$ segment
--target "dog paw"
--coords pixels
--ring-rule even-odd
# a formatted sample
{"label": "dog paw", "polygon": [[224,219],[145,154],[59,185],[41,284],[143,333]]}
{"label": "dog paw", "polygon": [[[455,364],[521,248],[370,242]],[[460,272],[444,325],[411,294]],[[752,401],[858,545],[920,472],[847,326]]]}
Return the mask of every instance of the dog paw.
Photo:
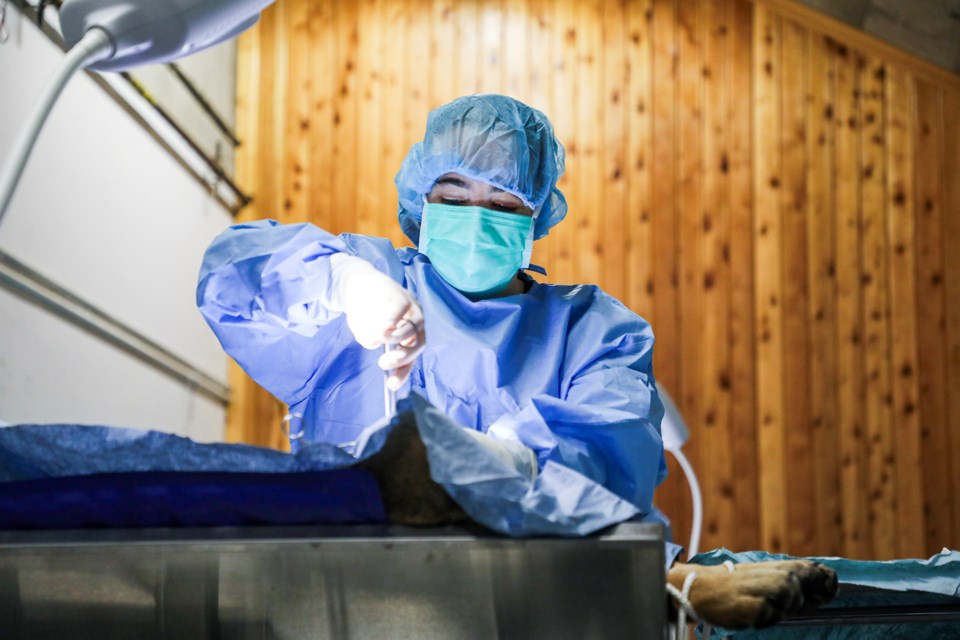
{"label": "dog paw", "polygon": [[690,593],[691,604],[701,619],[713,625],[731,629],[754,627],[761,628],[770,626],[795,613],[820,606],[830,601],[837,592],[836,572],[821,564],[803,560],[755,563],[736,565],[732,573],[724,566],[714,567],[687,565],[678,565],[671,569],[668,580],[679,588],[687,574],[694,570],[698,574]]}
{"label": "dog paw", "polygon": [[820,563],[804,560],[790,560],[740,564],[736,566],[737,570],[748,572],[757,570],[764,571],[774,570],[787,573],[796,577],[799,582],[803,600],[800,610],[806,610],[813,609],[828,603],[836,596],[838,589],[838,582],[836,574],[833,570]]}

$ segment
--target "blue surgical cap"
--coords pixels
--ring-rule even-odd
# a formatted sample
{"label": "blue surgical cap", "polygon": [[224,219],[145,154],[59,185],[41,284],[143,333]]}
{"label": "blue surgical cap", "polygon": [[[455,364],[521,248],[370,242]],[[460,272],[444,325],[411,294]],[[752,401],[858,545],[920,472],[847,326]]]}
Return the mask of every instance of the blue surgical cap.
{"label": "blue surgical cap", "polygon": [[459,98],[432,111],[428,116],[424,140],[413,145],[395,179],[399,197],[398,215],[402,230],[415,245],[419,244],[420,223],[425,198],[438,178],[451,172],[488,183],[520,198],[525,205],[538,212],[534,228],[534,238],[542,237],[567,214],[567,206],[564,196],[555,186],[564,171],[564,148],[556,138],[551,124],[543,113],[507,96],[497,95],[474,95]]}

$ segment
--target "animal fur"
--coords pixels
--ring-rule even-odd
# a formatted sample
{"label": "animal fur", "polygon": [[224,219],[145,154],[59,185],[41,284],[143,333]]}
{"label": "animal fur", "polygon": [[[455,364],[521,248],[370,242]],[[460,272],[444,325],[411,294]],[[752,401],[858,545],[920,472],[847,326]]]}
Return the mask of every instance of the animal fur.
{"label": "animal fur", "polygon": [[690,593],[691,605],[701,619],[713,625],[729,629],[758,628],[768,627],[793,614],[818,607],[832,600],[838,590],[835,571],[821,564],[805,560],[791,560],[738,564],[731,573],[725,566],[707,566],[677,563],[672,566],[667,577],[669,583],[680,589],[687,575],[692,571],[698,573]]}

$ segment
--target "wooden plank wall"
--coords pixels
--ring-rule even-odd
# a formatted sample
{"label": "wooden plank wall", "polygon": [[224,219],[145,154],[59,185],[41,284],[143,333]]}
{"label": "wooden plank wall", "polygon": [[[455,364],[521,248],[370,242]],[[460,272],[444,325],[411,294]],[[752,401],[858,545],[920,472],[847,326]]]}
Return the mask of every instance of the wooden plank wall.
{"label": "wooden plank wall", "polygon": [[[561,182],[571,213],[534,251],[554,282],[596,282],[651,321],[658,337],[655,369],[684,412],[693,436],[685,449],[699,473],[706,504],[702,548],[762,549],[802,555],[837,554],[855,558],[921,557],[960,543],[960,173],[960,80],[787,1],[701,0],[280,0],[240,42],[238,114],[244,143],[238,159],[239,182],[257,198],[242,216],[313,222],[327,229],[385,235],[401,246],[392,179],[410,145],[421,136],[428,110],[467,92],[506,92],[548,113],[567,149],[568,171]],[[234,439],[283,447],[278,425],[284,409],[235,370],[229,432]],[[658,499],[684,541],[690,525],[688,489],[674,461]]]}

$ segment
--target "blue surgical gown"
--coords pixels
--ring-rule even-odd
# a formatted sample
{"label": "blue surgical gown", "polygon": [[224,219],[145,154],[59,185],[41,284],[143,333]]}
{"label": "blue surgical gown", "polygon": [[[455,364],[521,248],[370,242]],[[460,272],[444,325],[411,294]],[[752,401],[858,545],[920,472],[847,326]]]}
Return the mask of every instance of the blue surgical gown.
{"label": "blue surgical gown", "polygon": [[564,475],[607,488],[611,503],[627,501],[642,515],[651,512],[654,489],[667,474],[659,428],[662,411],[652,375],[653,334],[648,323],[594,285],[564,286],[531,282],[527,293],[474,302],[446,283],[424,255],[411,248],[395,248],[387,239],[348,234],[334,236],[310,224],[282,225],[270,219],[231,227],[215,239],[204,257],[197,294],[199,308],[226,350],[252,378],[303,417],[304,438],[349,448],[365,428],[384,417],[384,375],[377,365],[381,350],[367,350],[356,344],[342,314],[330,311],[320,301],[329,299],[329,256],[338,251],[361,257],[412,292],[423,308],[427,344],[400,396],[413,390],[462,428],[481,430],[498,439],[517,439],[535,452],[541,469],[563,467]]}

